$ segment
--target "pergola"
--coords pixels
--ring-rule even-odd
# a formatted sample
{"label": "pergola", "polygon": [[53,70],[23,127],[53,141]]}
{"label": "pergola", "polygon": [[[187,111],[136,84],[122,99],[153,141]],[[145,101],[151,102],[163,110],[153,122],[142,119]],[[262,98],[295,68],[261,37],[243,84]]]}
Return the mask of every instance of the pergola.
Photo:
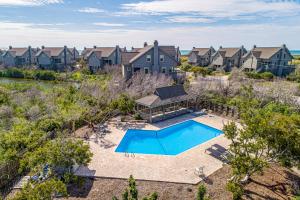
{"label": "pergola", "polygon": [[185,92],[183,85],[175,85],[173,86],[164,87],[160,88],[156,88],[155,92],[151,95],[144,97],[140,99],[136,100],[136,109],[139,114],[145,119],[146,119],[151,123],[160,121],[172,118],[181,115],[191,112],[190,106],[190,102],[193,98]]}

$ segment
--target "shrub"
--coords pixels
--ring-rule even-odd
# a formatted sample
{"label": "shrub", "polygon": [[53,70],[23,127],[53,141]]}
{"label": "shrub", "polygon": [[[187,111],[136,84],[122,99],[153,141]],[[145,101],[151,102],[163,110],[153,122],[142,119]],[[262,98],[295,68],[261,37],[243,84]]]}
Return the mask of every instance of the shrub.
{"label": "shrub", "polygon": [[274,75],[270,72],[256,73],[258,72],[247,72],[245,73],[248,78],[256,79],[260,79],[269,80],[269,81],[273,79],[274,77]]}
{"label": "shrub", "polygon": [[22,70],[17,68],[10,68],[8,69],[3,72],[2,71],[2,75],[3,77],[14,78],[25,78],[25,76]]}
{"label": "shrub", "polygon": [[134,116],[134,119],[137,120],[143,120],[143,119],[140,114],[136,113]]}
{"label": "shrub", "polygon": [[39,80],[47,80],[52,81],[57,79],[56,74],[55,72],[51,71],[37,71],[35,74],[35,78]]}
{"label": "shrub", "polygon": [[204,200],[206,192],[207,192],[206,189],[206,187],[202,184],[201,184],[198,189],[197,198],[197,200]]}
{"label": "shrub", "polygon": [[191,70],[192,67],[193,66],[188,63],[183,63],[180,67],[180,69],[187,72]]}
{"label": "shrub", "polygon": [[211,73],[211,71],[207,68],[202,67],[198,66],[193,66],[190,70],[191,73],[192,71],[195,75],[200,74],[205,77],[207,75]]}
{"label": "shrub", "polygon": [[273,80],[274,76],[271,72],[264,72],[260,74],[262,76],[260,77],[266,80]]}
{"label": "shrub", "polygon": [[241,200],[244,192],[243,188],[238,184],[233,182],[228,182],[226,186],[227,190],[231,192],[233,196],[233,200]]}

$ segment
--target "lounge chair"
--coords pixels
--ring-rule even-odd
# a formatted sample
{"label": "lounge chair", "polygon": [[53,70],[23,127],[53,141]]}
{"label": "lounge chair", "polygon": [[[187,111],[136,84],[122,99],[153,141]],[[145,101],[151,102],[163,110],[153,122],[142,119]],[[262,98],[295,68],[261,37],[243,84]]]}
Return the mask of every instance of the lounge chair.
{"label": "lounge chair", "polygon": [[204,173],[204,166],[199,167],[195,168],[195,173],[194,171],[195,175],[196,175],[200,177],[204,177],[205,176]]}

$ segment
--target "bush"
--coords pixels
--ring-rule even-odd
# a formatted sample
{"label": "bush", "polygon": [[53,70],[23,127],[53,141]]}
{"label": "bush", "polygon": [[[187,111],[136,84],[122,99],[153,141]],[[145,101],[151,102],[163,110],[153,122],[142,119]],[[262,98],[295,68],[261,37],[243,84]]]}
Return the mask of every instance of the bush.
{"label": "bush", "polygon": [[267,81],[273,80],[274,76],[271,72],[265,72],[261,73],[253,72],[247,72],[245,73],[248,78],[256,79],[260,79],[269,80]]}
{"label": "bush", "polygon": [[37,71],[35,74],[35,79],[41,80],[45,80],[52,81],[57,79],[56,74],[55,72],[51,71]]}
{"label": "bush", "polygon": [[193,66],[188,63],[183,63],[180,67],[180,69],[187,72],[191,70],[192,67]]}
{"label": "bush", "polygon": [[134,115],[134,119],[137,120],[143,120],[143,119],[140,114],[139,115],[138,113]]}
{"label": "bush", "polygon": [[226,186],[227,190],[231,192],[233,196],[233,200],[241,200],[244,192],[243,188],[238,184],[233,182],[228,182]]}
{"label": "bush", "polygon": [[205,186],[201,184],[198,189],[197,198],[197,200],[204,200],[205,198],[206,191],[206,187]]}
{"label": "bush", "polygon": [[15,78],[25,78],[25,74],[24,74],[23,70],[16,68],[10,68],[8,69],[3,71],[1,74],[2,77]]}
{"label": "bush", "polygon": [[212,72],[207,68],[206,68],[198,66],[193,66],[190,70],[190,72],[193,72],[197,77],[197,74],[200,74],[205,77],[205,76],[210,74]]}

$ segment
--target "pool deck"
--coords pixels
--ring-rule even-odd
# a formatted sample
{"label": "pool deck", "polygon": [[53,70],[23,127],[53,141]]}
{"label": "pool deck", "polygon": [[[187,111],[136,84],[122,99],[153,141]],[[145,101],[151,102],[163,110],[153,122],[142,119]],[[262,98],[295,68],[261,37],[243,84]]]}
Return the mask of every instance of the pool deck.
{"label": "pool deck", "polygon": [[133,175],[135,179],[140,180],[158,181],[180,183],[197,184],[202,180],[199,176],[195,175],[195,168],[204,166],[204,176],[208,176],[222,167],[223,163],[219,160],[206,153],[205,150],[215,144],[217,144],[227,149],[230,141],[222,135],[206,142],[175,156],[134,154],[127,156],[123,153],[116,153],[115,150],[122,139],[125,133],[128,128],[134,128],[152,130],[156,130],[181,122],[191,119],[218,129],[222,129],[224,124],[228,123],[230,120],[214,115],[207,115],[196,117],[189,114],[180,117],[154,124],[149,124],[131,125],[125,124],[122,126],[109,125],[110,133],[107,134],[104,139],[104,143],[93,136],[89,142],[93,157],[91,163],[86,167],[79,167],[75,174],[80,176],[114,178],[128,179],[130,175]]}

